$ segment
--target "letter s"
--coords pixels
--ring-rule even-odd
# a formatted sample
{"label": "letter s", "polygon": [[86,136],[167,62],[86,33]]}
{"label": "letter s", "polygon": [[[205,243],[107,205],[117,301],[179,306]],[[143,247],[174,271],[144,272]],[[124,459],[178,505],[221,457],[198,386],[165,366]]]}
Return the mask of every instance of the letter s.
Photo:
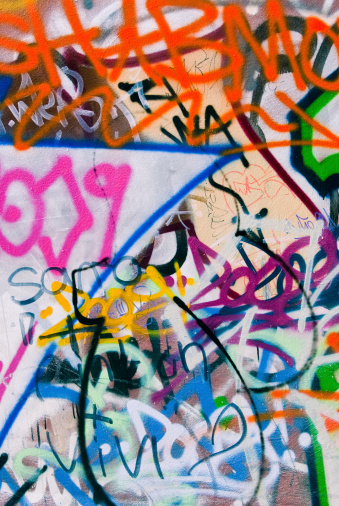
{"label": "letter s", "polygon": [[29,282],[14,282],[13,280],[14,276],[20,272],[24,271],[28,271],[37,274],[36,270],[30,267],[23,267],[14,271],[8,278],[8,282],[10,286],[16,286],[20,287],[25,286],[31,287],[30,286],[39,288],[38,292],[32,297],[28,299],[20,301],[11,296],[11,299],[17,304],[21,305],[21,306],[30,304],[34,302],[40,298],[44,291],[39,283]]}

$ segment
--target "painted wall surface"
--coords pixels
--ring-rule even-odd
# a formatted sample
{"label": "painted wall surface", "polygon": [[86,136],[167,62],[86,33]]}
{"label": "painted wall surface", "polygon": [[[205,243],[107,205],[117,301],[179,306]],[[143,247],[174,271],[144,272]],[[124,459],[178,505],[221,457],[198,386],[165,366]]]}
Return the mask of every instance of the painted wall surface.
{"label": "painted wall surface", "polygon": [[0,0],[0,505],[207,506],[339,505],[339,268],[338,260],[339,166],[339,0],[331,0],[125,0]]}

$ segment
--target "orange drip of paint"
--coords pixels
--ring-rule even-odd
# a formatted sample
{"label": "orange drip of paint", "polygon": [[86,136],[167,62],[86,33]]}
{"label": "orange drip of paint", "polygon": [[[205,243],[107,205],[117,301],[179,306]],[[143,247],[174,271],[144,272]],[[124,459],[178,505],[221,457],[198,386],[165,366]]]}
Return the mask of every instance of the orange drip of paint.
{"label": "orange drip of paint", "polygon": [[338,352],[339,350],[339,333],[335,332],[331,332],[327,337],[327,344],[331,347],[332,347],[334,351]]}
{"label": "orange drip of paint", "polygon": [[[298,418],[307,416],[305,412],[301,409],[285,409],[287,410],[282,410],[274,412],[260,413],[259,412],[259,417],[260,421],[267,421],[272,419],[281,418]],[[255,422],[257,418],[253,415],[252,415],[247,418],[247,419],[249,423]]]}
{"label": "orange drip of paint", "polygon": [[338,430],[339,428],[339,422],[336,421],[328,417],[326,417],[323,415],[322,415],[325,419],[325,427],[328,433],[329,432],[333,432]]}
{"label": "orange drip of paint", "polygon": [[290,390],[284,389],[280,390],[275,390],[271,392],[271,397],[274,398],[283,398],[289,394],[290,392]]}
{"label": "orange drip of paint", "polygon": [[[339,401],[339,392],[314,391],[306,389],[302,389],[297,392],[310,396],[308,397],[324,400],[335,401]],[[274,398],[282,398],[287,396],[290,392],[290,390],[284,389],[282,390],[276,390],[271,392],[271,397]]]}

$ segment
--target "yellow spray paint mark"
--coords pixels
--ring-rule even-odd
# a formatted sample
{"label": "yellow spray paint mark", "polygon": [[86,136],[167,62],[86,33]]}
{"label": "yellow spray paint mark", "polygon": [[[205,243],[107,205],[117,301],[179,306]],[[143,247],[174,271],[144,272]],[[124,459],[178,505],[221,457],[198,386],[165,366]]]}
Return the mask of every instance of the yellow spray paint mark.
{"label": "yellow spray paint mark", "polygon": [[[71,306],[68,300],[63,296],[61,292],[59,293],[54,294],[55,298],[57,301],[67,313],[71,311]],[[67,288],[71,288],[64,285],[59,281],[54,281],[51,285],[52,291],[57,292],[63,286],[65,286],[65,289],[63,291],[67,292],[72,293],[72,288],[70,292]]]}
{"label": "yellow spray paint mark", "polygon": [[43,319],[45,319],[51,315],[52,315],[53,311],[52,307],[48,306],[50,307],[47,307],[44,311],[43,309],[40,313],[40,317]]}
{"label": "yellow spray paint mark", "polygon": [[27,5],[32,4],[38,3],[39,0],[1,0],[1,11],[4,12],[11,12],[20,10],[25,9]]}
{"label": "yellow spray paint mark", "polygon": [[[154,266],[148,266],[146,269],[146,273],[150,278],[160,289],[160,290],[172,300],[174,300],[173,299],[175,295],[170,288],[167,287],[166,282],[163,277]],[[187,314],[185,311],[180,312],[184,325],[187,321]],[[178,267],[178,265],[176,261],[174,265],[176,269],[176,263]],[[181,278],[181,282],[182,282],[182,278]],[[181,274],[180,272],[180,278]],[[180,292],[180,287],[179,290]],[[189,303],[188,306],[189,308]]]}
{"label": "yellow spray paint mark", "polygon": [[167,285],[163,277],[154,266],[148,266],[146,269],[146,273],[153,282],[159,287],[161,294],[162,295],[166,295],[172,300],[175,295],[172,291]]}
{"label": "yellow spray paint mark", "polygon": [[[105,330],[101,333],[117,333],[121,331],[121,326],[124,326],[129,338],[131,330],[148,336],[153,332],[158,337],[157,331],[151,331],[136,323],[142,317],[149,316],[150,312],[157,311],[166,305],[166,302],[161,302],[149,308],[141,309],[136,311],[136,307],[134,303],[138,303],[156,301],[162,297],[167,292],[170,298],[174,296],[167,286],[163,278],[157,282],[152,277],[147,275],[143,275],[140,280],[141,284],[149,279],[156,284],[160,283],[160,288],[159,292],[148,295],[137,293],[133,291],[134,286],[128,286],[123,289],[112,288],[108,290],[108,300],[101,298],[90,298],[85,292],[78,290],[79,296],[84,299],[84,303],[79,309],[84,316],[89,317],[94,308],[99,310],[95,312],[95,317],[101,316],[105,317]],[[38,345],[43,346],[55,339],[59,337],[57,333],[66,331],[69,326],[66,318],[39,336]],[[124,302],[126,306],[126,312],[116,319],[111,316],[111,305],[119,299]],[[91,331],[77,333],[76,330],[85,328],[81,323],[78,322],[73,325],[77,342],[78,341],[84,340],[93,335]],[[60,293],[54,296],[62,306],[70,303]],[[64,337],[59,339],[58,345],[63,346],[70,344],[70,337]],[[56,285],[52,285],[52,290],[57,291],[62,285],[58,281]],[[66,285],[63,289],[64,292],[72,293],[72,287]],[[151,273],[155,275],[160,275],[155,268]],[[75,313],[71,313],[70,317],[75,320]],[[113,343],[116,338],[112,338]]]}
{"label": "yellow spray paint mark", "polygon": [[177,280],[177,284],[179,291],[180,295],[183,296],[185,295],[185,290],[182,277],[181,272],[179,265],[179,264],[176,260],[174,263],[174,267],[176,271]]}
{"label": "yellow spray paint mark", "polygon": [[[66,318],[52,327],[45,333],[40,335],[38,341],[38,346],[44,346],[48,343],[57,338],[57,336],[50,338],[49,334],[57,333],[67,328],[67,320]],[[89,295],[82,291],[77,290],[78,295],[85,300],[85,305],[90,300]],[[73,288],[67,285],[66,285],[63,290],[72,294]],[[74,313],[70,315],[72,319],[76,318]]]}

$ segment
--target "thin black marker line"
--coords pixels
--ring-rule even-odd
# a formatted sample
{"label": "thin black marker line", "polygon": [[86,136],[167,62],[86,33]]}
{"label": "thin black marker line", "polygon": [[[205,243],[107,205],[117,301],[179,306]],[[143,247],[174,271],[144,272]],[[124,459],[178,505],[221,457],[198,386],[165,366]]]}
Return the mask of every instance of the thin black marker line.
{"label": "thin black marker line", "polygon": [[[257,393],[265,393],[289,384],[296,380],[306,372],[311,366],[315,357],[318,338],[317,325],[317,319],[308,295],[305,291],[301,282],[288,264],[278,255],[272,251],[262,239],[250,230],[240,230],[240,219],[239,204],[240,204],[245,214],[249,214],[246,206],[242,199],[234,191],[215,182],[212,176],[210,176],[209,181],[212,186],[226,193],[233,195],[237,213],[237,229],[235,233],[235,237],[241,236],[249,243],[263,251],[277,262],[283,267],[296,283],[301,293],[305,298],[310,314],[311,321],[313,322],[313,334],[312,347],[309,358],[306,361],[304,365],[297,373],[287,380],[281,382],[269,387],[252,387],[250,390]],[[260,219],[262,214],[261,210],[254,218]],[[228,184],[229,184],[227,177],[224,173],[223,175]]]}
{"label": "thin black marker line", "polygon": [[101,317],[93,319],[89,319],[82,315],[77,306],[78,298],[75,276],[76,273],[82,270],[87,270],[95,266],[102,265],[108,266],[108,260],[104,259],[102,262],[94,263],[90,266],[82,269],[72,270],[72,277],[73,288],[72,295],[72,301],[74,308],[75,315],[79,322],[85,325],[95,327],[92,342],[86,358],[83,374],[81,380],[81,386],[79,398],[78,429],[79,446],[81,459],[85,474],[93,490],[93,499],[96,504],[104,504],[107,506],[118,506],[109,497],[102,486],[98,482],[91,467],[86,445],[85,419],[87,395],[88,389],[89,378],[97,347],[99,343],[101,331],[105,322],[105,317]]}
{"label": "thin black marker line", "polygon": [[264,437],[258,410],[253,399],[251,390],[250,390],[241,374],[233,360],[224,347],[220,341],[207,325],[190,310],[183,300],[176,296],[173,297],[173,302],[177,304],[180,308],[190,315],[197,323],[200,327],[210,338],[214,343],[222,352],[225,356],[227,360],[232,367],[239,378],[250,400],[256,421],[257,422],[260,434],[260,440],[262,452],[258,483],[256,485],[253,496],[256,496],[260,487],[261,481],[263,477],[264,471],[265,447]]}
{"label": "thin black marker line", "polygon": [[47,464],[41,469],[37,469],[37,470],[32,477],[23,484],[15,493],[5,504],[4,506],[13,506],[20,502],[20,501],[25,494],[36,482],[41,475],[46,472],[47,468]]}

